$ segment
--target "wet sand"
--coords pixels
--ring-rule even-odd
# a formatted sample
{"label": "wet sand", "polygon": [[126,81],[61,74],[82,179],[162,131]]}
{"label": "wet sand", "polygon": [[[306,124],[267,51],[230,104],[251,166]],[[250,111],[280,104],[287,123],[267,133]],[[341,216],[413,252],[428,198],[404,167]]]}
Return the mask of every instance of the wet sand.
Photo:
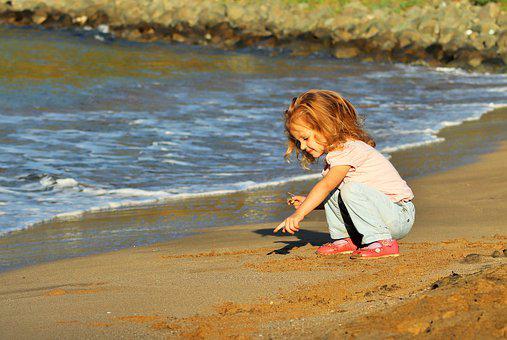
{"label": "wet sand", "polygon": [[303,223],[304,230],[294,236],[272,234],[273,223],[209,229],[190,237],[152,246],[132,248],[111,253],[58,261],[7,272],[0,275],[0,326],[2,338],[141,337],[243,338],[260,337],[287,338],[408,337],[422,335],[438,338],[501,338],[507,335],[506,257],[503,252],[507,238],[507,161],[507,141],[502,141],[493,152],[480,156],[474,163],[409,181],[416,195],[417,218],[413,230],[400,244],[401,257],[366,261],[350,260],[347,256],[319,257],[315,254],[316,247],[329,239],[322,211],[313,212]]}

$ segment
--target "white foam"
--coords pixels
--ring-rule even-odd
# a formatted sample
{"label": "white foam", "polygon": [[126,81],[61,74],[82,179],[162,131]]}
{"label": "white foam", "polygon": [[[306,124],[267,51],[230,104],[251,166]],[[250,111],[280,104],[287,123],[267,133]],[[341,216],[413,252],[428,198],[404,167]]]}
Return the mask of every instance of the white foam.
{"label": "white foam", "polygon": [[75,187],[79,185],[79,183],[75,180],[72,178],[64,178],[62,179],[57,179],[55,184],[54,187],[59,188],[66,188]]}
{"label": "white foam", "polygon": [[110,30],[108,25],[102,24],[100,25],[98,25],[97,28],[98,31],[104,34],[106,34],[110,33]]}
{"label": "white foam", "polygon": [[445,127],[456,126],[462,124],[462,121],[443,121],[439,124],[443,127]]}
{"label": "white foam", "polygon": [[130,125],[139,125],[143,124],[148,120],[144,119],[138,119],[136,120],[135,120],[131,122],[127,123]]}
{"label": "white foam", "polygon": [[138,189],[126,188],[122,188],[124,189],[119,189],[107,190],[107,193],[113,195],[120,197],[155,197],[159,198],[166,197],[172,195],[168,193],[169,192],[158,190],[160,191],[153,191]]}
{"label": "white foam", "polygon": [[50,187],[54,185],[55,181],[51,176],[45,176],[39,180],[39,183],[45,188],[46,188]]}
{"label": "white foam", "polygon": [[0,211],[0,216],[7,214],[6,213],[2,211]]}
{"label": "white foam", "polygon": [[153,146],[166,145],[176,145],[178,144],[173,142],[167,141],[156,141],[152,143]]}
{"label": "white foam", "polygon": [[403,150],[420,146],[430,144],[443,142],[446,139],[439,137],[435,137],[435,139],[433,140],[424,141],[411,143],[403,144],[399,146],[390,147],[386,147],[382,149],[381,150],[382,153],[391,153],[396,151]]}
{"label": "white foam", "polygon": [[70,188],[78,186],[79,184],[76,180],[72,178],[68,178],[54,179],[53,177],[49,176],[45,176],[39,180],[39,183],[45,188],[57,188],[59,189]]}
{"label": "white foam", "polygon": [[1,187],[0,188],[0,193],[5,193],[18,195],[18,193],[14,191]]}
{"label": "white foam", "polygon": [[493,103],[489,103],[488,106],[490,108],[496,109],[498,108],[507,107],[507,103],[496,103],[498,104]]}
{"label": "white foam", "polygon": [[[174,160],[169,159],[165,159],[161,161],[164,163],[179,165],[188,166],[192,166],[192,164],[187,162]],[[170,156],[173,156],[171,153]]]}
{"label": "white foam", "polygon": [[470,75],[469,73],[464,70],[459,68],[449,67],[437,67],[436,66],[435,71],[445,73],[459,75]]}
{"label": "white foam", "polygon": [[487,91],[490,92],[494,92],[507,93],[507,87],[494,87],[492,88],[488,88]]}
{"label": "white foam", "polygon": [[126,200],[107,203],[101,206],[97,206],[91,207],[85,210],[78,210],[61,213],[49,218],[43,219],[35,223],[28,224],[25,228],[33,227],[33,226],[54,221],[68,221],[81,219],[85,214],[90,213],[109,212],[123,210],[135,207],[146,207],[163,204],[183,199],[206,197],[224,195],[230,194],[238,192],[254,190],[287,183],[307,180],[321,177],[320,173],[303,175],[272,181],[262,183],[258,183],[251,181],[239,182],[234,185],[238,188],[195,193],[191,193],[171,194],[166,191],[152,191],[128,188],[108,190],[102,189],[84,188],[83,191],[91,194],[99,192],[105,194],[116,195],[119,197],[151,197],[151,199],[139,200]]}

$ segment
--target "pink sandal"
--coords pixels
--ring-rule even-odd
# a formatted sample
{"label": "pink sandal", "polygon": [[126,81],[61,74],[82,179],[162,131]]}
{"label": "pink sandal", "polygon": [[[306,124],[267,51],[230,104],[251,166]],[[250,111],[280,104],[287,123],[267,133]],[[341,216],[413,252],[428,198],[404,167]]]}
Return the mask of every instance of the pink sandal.
{"label": "pink sandal", "polygon": [[346,254],[352,254],[356,249],[357,251],[357,247],[350,238],[340,239],[335,241],[331,243],[327,243],[321,246],[317,250],[317,254],[322,255]]}
{"label": "pink sandal", "polygon": [[399,248],[396,240],[389,239],[387,240],[380,240],[373,243],[363,248],[361,248],[353,252],[352,259],[365,259],[387,257],[394,257],[399,256]]}

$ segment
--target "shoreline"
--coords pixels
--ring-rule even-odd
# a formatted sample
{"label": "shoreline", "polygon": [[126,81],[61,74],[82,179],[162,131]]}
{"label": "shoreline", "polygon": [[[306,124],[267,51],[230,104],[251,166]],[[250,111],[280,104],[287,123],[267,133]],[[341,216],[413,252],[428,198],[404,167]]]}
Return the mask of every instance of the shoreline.
{"label": "shoreline", "polygon": [[115,37],[140,42],[159,41],[217,47],[223,49],[234,49],[246,47],[268,50],[275,54],[288,49],[292,54],[305,56],[322,52],[340,59],[356,58],[368,61],[395,61],[431,66],[450,66],[485,72],[505,72],[507,65],[507,30],[507,15],[504,7],[492,2],[484,6],[474,6],[468,0],[462,1],[424,3],[406,8],[368,7],[355,1],[343,6],[333,2],[319,4],[297,3],[274,1],[262,5],[255,1],[197,1],[193,3],[187,1],[166,3],[162,1],[145,3],[122,1],[114,3],[98,0],[92,2],[84,1],[73,2],[48,0],[43,2],[26,0],[19,0],[0,5],[0,23],[16,26],[32,26],[50,29],[72,28],[84,31],[95,31],[97,40],[106,41]]}
{"label": "shoreline", "polygon": [[273,223],[214,228],[184,239],[97,255],[61,260],[15,270],[0,274],[0,311],[4,316],[0,322],[5,337],[138,337],[268,337],[279,339],[296,334],[306,338],[325,337],[356,338],[427,335],[434,337],[505,337],[507,278],[505,249],[507,240],[504,213],[507,209],[506,169],[507,141],[503,140],[494,151],[480,156],[473,163],[409,181],[416,195],[416,222],[410,234],[400,242],[401,256],[373,261],[352,261],[347,256],[319,257],[313,252],[329,237],[322,212],[317,212],[303,221],[303,229],[294,236],[272,234]]}
{"label": "shoreline", "polygon": [[[246,201],[266,201],[273,206],[270,219],[262,218],[263,223],[273,222],[283,218],[291,210],[285,206],[283,193],[288,192],[303,191],[310,188],[314,180],[307,180],[250,191],[243,191],[221,196],[191,198],[145,207],[85,214],[82,218],[72,221],[54,221],[34,226],[28,229],[19,230],[0,237],[0,250],[4,255],[0,264],[1,272],[8,271],[18,268],[61,259],[86,256],[153,244],[173,240],[180,241],[184,238],[192,237],[197,233],[220,229],[218,225],[199,227],[192,210],[204,210],[202,220],[211,219],[214,214],[220,214],[222,220],[227,220],[233,225],[247,225],[252,224],[251,220],[246,222],[239,218],[237,210]],[[507,126],[507,106],[487,112],[477,120],[464,122],[460,125],[447,127],[438,132],[439,138],[444,138],[443,142],[429,144],[394,152],[391,159],[402,176],[411,180],[447,170],[476,161],[477,155],[494,151]],[[92,245],[97,242],[96,235],[112,230],[117,232],[124,228],[140,229],[115,246],[99,243]],[[188,223],[197,224],[197,227],[168,229],[163,226],[172,222],[164,220],[168,212],[175,213],[180,223],[188,219]],[[65,241],[65,235],[72,235],[73,240]],[[78,234],[82,240],[74,240]],[[252,214],[247,211],[243,214]]]}

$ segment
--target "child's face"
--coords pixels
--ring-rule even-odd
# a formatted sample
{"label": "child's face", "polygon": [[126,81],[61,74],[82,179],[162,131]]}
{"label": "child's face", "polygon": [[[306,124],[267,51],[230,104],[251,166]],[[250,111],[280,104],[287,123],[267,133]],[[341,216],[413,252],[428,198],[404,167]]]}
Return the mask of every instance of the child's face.
{"label": "child's face", "polygon": [[293,137],[299,141],[300,145],[300,149],[307,152],[315,158],[317,158],[323,155],[325,150],[325,139],[323,135],[318,132],[312,129],[307,126],[299,120],[290,125],[290,132]]}

